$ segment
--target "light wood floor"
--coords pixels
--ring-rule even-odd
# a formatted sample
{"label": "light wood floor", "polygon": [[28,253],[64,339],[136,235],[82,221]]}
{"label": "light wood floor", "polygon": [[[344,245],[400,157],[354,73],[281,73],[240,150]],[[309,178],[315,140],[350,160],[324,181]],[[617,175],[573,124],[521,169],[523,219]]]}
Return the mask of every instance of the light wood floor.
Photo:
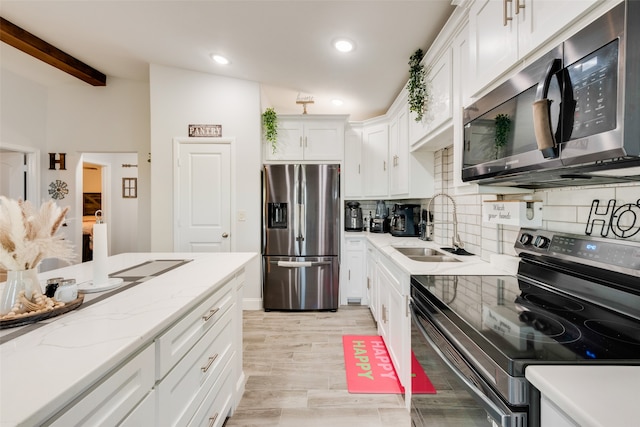
{"label": "light wood floor", "polygon": [[[351,394],[347,391],[342,346],[342,335],[377,335],[376,326],[368,308],[359,306],[343,306],[336,312],[278,312],[244,311],[244,370],[247,377],[246,390],[234,415],[227,420],[225,427],[271,426],[286,427],[380,427],[385,426],[410,427],[411,421],[402,396],[393,394]],[[459,427],[460,418],[451,415],[464,412],[457,395],[464,403],[470,399],[453,391],[445,378],[436,373],[436,377],[427,372],[439,393],[432,397],[436,407],[430,425]]]}

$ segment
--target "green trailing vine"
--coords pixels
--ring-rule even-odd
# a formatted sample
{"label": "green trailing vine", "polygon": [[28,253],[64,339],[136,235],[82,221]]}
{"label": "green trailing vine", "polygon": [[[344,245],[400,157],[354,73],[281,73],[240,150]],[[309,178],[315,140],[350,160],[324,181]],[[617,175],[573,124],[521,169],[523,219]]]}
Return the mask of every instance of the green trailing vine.
{"label": "green trailing vine", "polygon": [[424,66],[421,62],[424,55],[423,50],[419,49],[410,57],[409,64],[409,80],[407,84],[409,109],[412,112],[416,113],[415,121],[418,122],[422,121],[425,111],[425,106],[427,95],[425,77],[426,79],[426,71]]}
{"label": "green trailing vine", "polygon": [[272,152],[275,153],[276,149],[277,137],[277,115],[274,109],[270,107],[265,110],[262,115],[262,119],[263,129],[265,140],[271,144],[272,148]]}
{"label": "green trailing vine", "polygon": [[507,141],[508,135],[510,131],[511,120],[507,114],[498,114],[495,118],[495,144],[498,149],[506,145]]}

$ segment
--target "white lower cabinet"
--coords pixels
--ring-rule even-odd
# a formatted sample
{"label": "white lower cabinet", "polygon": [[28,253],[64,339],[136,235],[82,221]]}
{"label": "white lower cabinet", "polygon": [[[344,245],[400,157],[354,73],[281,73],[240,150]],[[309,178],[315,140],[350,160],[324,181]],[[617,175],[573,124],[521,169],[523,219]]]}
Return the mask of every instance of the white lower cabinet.
{"label": "white lower cabinet", "polygon": [[226,418],[225,416],[228,412],[231,405],[233,386],[233,376],[230,362],[223,370],[223,373],[214,386],[210,388],[209,392],[191,420],[188,426],[197,426],[218,427],[223,425]]}
{"label": "white lower cabinet", "polygon": [[245,274],[242,270],[228,280],[212,287],[212,292],[180,318],[172,323],[160,328],[162,332],[151,342],[131,356],[128,360],[49,420],[47,425],[64,427],[75,426],[122,426],[127,427],[154,426],[203,426],[220,427],[233,410],[241,397],[235,388],[242,386],[242,367],[237,358],[242,358],[242,314],[240,300]]}
{"label": "white lower cabinet", "polygon": [[[394,262],[372,246],[369,246],[367,253],[367,262],[369,266],[375,266],[374,270],[368,270],[368,274],[372,274],[375,279],[377,296],[377,311],[378,333],[383,337],[401,384],[406,388],[410,386],[411,382],[410,315],[408,309],[409,282],[410,276],[394,264]],[[407,405],[411,404],[408,399]]]}
{"label": "white lower cabinet", "polygon": [[541,396],[540,407],[540,419],[541,427],[579,427],[579,424],[572,419],[550,400],[544,396]]}
{"label": "white lower cabinet", "polygon": [[154,383],[154,345],[150,344],[91,390],[83,395],[49,425],[58,427],[83,426],[116,425],[126,418],[127,416],[150,391]]}
{"label": "white lower cabinet", "polygon": [[376,274],[377,266],[377,251],[371,244],[367,243],[366,248],[366,255],[365,259],[366,269],[366,290],[368,297],[370,310],[375,321],[379,322],[380,303],[378,282],[378,278]]}
{"label": "white lower cabinet", "polygon": [[156,426],[157,424],[156,401],[155,390],[151,390],[147,395],[138,405],[118,426],[121,427],[131,427],[152,426]]}
{"label": "white lower cabinet", "polygon": [[193,416],[207,394],[223,373],[223,369],[234,355],[233,346],[233,331],[232,318],[233,310],[228,310],[215,324],[157,386],[159,426],[179,426],[186,425]]}
{"label": "white lower cabinet", "polygon": [[342,282],[341,301],[342,304],[355,303],[366,305],[368,304],[368,297],[365,287],[365,279],[364,264],[366,239],[363,237],[345,237],[345,248],[344,253],[346,258],[341,272],[343,278]]}

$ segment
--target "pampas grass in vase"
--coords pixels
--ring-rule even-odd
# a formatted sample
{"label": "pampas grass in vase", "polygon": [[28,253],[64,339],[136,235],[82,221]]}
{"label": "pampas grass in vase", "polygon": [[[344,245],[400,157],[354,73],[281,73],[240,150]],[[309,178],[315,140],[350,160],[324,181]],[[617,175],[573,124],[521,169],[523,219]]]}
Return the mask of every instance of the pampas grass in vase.
{"label": "pampas grass in vase", "polygon": [[[23,296],[30,300],[42,294],[42,289],[37,279],[36,269],[42,260],[48,258],[57,258],[70,263],[74,257],[73,245],[57,232],[62,225],[69,207],[59,208],[54,201],[44,202],[38,210],[28,201],[10,199],[4,196],[0,196],[0,270],[7,271],[7,281],[4,287],[0,304],[0,314],[7,314],[11,308],[21,309],[16,304],[19,297],[20,289],[24,291]],[[18,279],[11,280],[12,276]]]}

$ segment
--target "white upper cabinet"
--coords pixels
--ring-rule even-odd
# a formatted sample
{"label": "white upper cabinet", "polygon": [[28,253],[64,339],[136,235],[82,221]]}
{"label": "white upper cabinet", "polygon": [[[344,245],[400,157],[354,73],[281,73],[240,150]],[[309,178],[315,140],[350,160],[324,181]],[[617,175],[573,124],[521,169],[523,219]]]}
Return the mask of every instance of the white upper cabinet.
{"label": "white upper cabinet", "polygon": [[364,166],[362,163],[362,125],[350,124],[345,131],[344,173],[345,198],[360,198],[363,194],[363,182]]}
{"label": "white upper cabinet", "polygon": [[473,82],[472,86],[474,91],[483,87],[501,74],[517,61],[518,56],[517,21],[507,19],[513,14],[511,8],[513,1],[503,0],[476,0],[469,9],[470,39],[470,57],[471,75]]}
{"label": "white upper cabinet", "polygon": [[363,182],[363,192],[365,197],[386,197],[389,193],[389,185],[388,178],[389,174],[388,159],[388,126],[386,121],[378,123],[364,125],[362,147],[362,162],[364,167]]}
{"label": "white upper cabinet", "polygon": [[469,12],[470,44],[470,65],[472,80],[472,92],[476,93],[501,76],[506,71],[544,42],[548,40],[597,2],[596,0],[477,0],[471,6]]}
{"label": "white upper cabinet", "polygon": [[389,129],[389,139],[390,191],[391,196],[409,194],[409,155],[408,132],[409,123],[408,116],[408,108],[404,102],[402,106],[390,120]]}
{"label": "white upper cabinet", "polygon": [[410,113],[409,137],[411,148],[414,149],[428,142],[444,130],[451,126],[452,114],[452,95],[453,91],[452,82],[452,53],[450,47],[447,47],[439,57],[432,61],[428,57],[425,65],[427,72],[426,81],[427,93],[426,110],[422,120],[417,123],[415,113]]}
{"label": "white upper cabinet", "polygon": [[290,116],[278,116],[278,135],[275,153],[270,143],[265,143],[265,161],[298,161],[302,160],[317,161],[342,161],[344,152],[344,128],[347,116],[306,116],[302,115]]}

